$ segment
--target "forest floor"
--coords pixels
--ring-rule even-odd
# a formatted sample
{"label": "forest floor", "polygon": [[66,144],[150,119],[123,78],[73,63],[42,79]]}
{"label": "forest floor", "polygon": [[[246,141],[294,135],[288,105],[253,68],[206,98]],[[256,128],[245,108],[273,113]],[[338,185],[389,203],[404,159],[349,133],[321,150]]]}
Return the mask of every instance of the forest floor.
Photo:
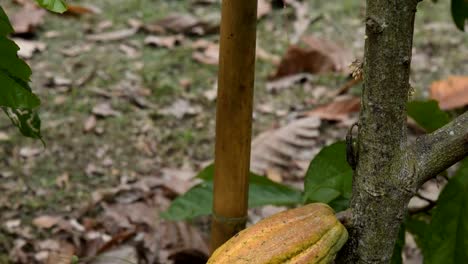
{"label": "forest floor", "polygon": [[[152,204],[158,210],[166,207],[169,201],[192,186],[190,178],[213,159],[217,71],[216,58],[218,36],[216,32],[220,17],[220,1],[203,1],[101,0],[97,1],[73,1],[73,5],[91,8],[85,12],[65,15],[45,13],[40,24],[14,38],[37,50],[32,54],[24,54],[33,71],[32,87],[42,100],[40,111],[45,148],[40,142],[25,138],[12,126],[5,116],[0,116],[0,206],[1,210],[0,263],[16,262],[21,263],[44,262],[54,244],[50,241],[84,229],[92,229],[91,219],[102,211],[118,213],[128,209],[114,201],[99,205],[101,209],[90,209],[89,204],[95,205],[105,199],[100,191],[123,185],[132,186],[147,178],[160,179],[167,183],[153,183],[163,185]],[[363,25],[365,5],[364,1],[317,1],[307,0],[306,18],[300,18],[300,8],[294,9],[292,3],[283,6],[275,1],[271,10],[266,7],[258,22],[258,46],[262,52],[257,57],[253,135],[282,126],[320,104],[334,101],[332,97],[322,96],[336,90],[349,80],[349,74],[339,71],[318,74],[300,83],[289,81],[279,88],[272,89],[269,81],[277,70],[278,59],[282,58],[299,33],[294,24],[307,23],[303,35],[326,39],[342,48],[342,53],[354,60],[363,56],[365,34]],[[468,35],[457,30],[451,20],[449,1],[424,1],[419,4],[416,21],[411,82],[416,92],[413,98],[427,98],[431,83],[455,75],[466,75],[468,71]],[[339,123],[326,121],[320,136],[321,142],[314,149],[341,138],[352,117]],[[154,23],[176,13],[175,29],[166,33]],[[22,10],[24,1],[5,1],[2,6],[10,17]],[[92,256],[105,251],[101,244],[91,249],[75,249],[83,255]],[[141,201],[141,194],[129,193],[123,200]],[[193,23],[190,19],[199,20],[196,28],[184,29],[184,23]],[[360,84],[352,88],[349,94],[360,95]],[[56,229],[64,219],[73,225]],[[284,182],[300,185],[300,178]],[[110,234],[112,242],[124,234]],[[170,255],[154,257],[161,262]],[[67,237],[67,242],[73,246],[73,237]],[[189,13],[191,18],[180,16]]]}

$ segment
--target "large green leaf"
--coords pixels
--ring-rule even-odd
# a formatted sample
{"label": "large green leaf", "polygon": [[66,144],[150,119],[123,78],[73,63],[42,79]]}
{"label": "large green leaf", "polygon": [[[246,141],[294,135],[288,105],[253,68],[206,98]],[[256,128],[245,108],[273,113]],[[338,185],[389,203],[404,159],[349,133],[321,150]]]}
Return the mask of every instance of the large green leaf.
{"label": "large green leaf", "polygon": [[41,139],[40,126],[40,120],[34,109],[40,105],[40,100],[31,90],[28,83],[30,80],[31,70],[27,64],[17,56],[17,52],[19,48],[13,41],[7,38],[8,34],[12,33],[13,29],[2,7],[0,5],[0,106],[9,117],[13,124],[17,126],[22,134],[28,137],[37,138]]}
{"label": "large green leaf", "polygon": [[418,246],[422,251],[424,256],[424,254],[427,250],[425,243],[426,239],[426,235],[430,233],[429,227],[429,223],[417,215],[412,215],[405,220],[405,224],[406,230],[412,234]]}
{"label": "large green leaf", "polygon": [[465,22],[467,19],[468,21],[468,0],[452,0],[451,5],[451,11],[453,19],[458,29],[459,29],[464,32]]}
{"label": "large green leaf", "polygon": [[13,28],[10,23],[8,17],[0,5],[0,36],[5,36],[13,32],[14,31]]}
{"label": "large green leaf", "polygon": [[441,110],[438,105],[438,102],[434,100],[429,100],[427,101],[412,101],[407,104],[407,108],[408,114],[411,117],[422,127],[429,133],[434,131],[451,121],[448,114]]}
{"label": "large green leaf", "polygon": [[424,253],[424,264],[452,264],[465,263],[468,259],[468,166],[468,157],[462,163],[460,168],[455,175],[449,182],[443,190],[438,200],[430,226],[429,231],[424,237],[424,244],[427,250]]}
{"label": "large green leaf", "polygon": [[322,149],[315,158],[311,161],[305,177],[305,188],[304,199],[308,202],[321,202],[330,204],[336,211],[347,209],[352,190],[352,176],[353,172],[346,160],[346,144],[343,142],[338,142]]}
{"label": "large green leaf", "polygon": [[[166,219],[173,220],[179,220],[190,219],[199,216],[211,214],[213,199],[213,176],[214,170],[212,164],[200,172],[197,177],[204,181],[191,189],[186,193],[173,201],[167,211],[163,212],[161,216]],[[300,191],[284,185],[276,183],[265,177],[259,176],[251,173],[249,179],[249,208],[257,207],[265,205],[294,205],[300,203],[302,199],[302,195]]]}
{"label": "large green leaf", "polygon": [[10,108],[2,107],[2,109],[10,119],[13,124],[18,127],[20,131],[24,136],[33,138],[37,139],[41,139],[43,143],[40,129],[41,125],[41,121],[38,115],[34,110],[26,109],[14,109]]}
{"label": "large green leaf", "polygon": [[54,12],[61,13],[65,12],[67,9],[67,7],[64,1],[62,0],[36,0],[37,3],[41,6],[49,10]]}
{"label": "large green leaf", "polygon": [[391,261],[390,263],[393,264],[402,264],[403,262],[402,255],[402,251],[405,244],[405,226],[406,225],[402,224],[399,231],[398,236],[394,249]]}

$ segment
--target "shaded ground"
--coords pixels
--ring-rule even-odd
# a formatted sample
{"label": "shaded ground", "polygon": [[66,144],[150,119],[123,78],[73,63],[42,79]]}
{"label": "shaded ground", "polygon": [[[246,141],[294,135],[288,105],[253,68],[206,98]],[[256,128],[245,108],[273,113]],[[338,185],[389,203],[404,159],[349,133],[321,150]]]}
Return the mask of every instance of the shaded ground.
{"label": "shaded ground", "polygon": [[[32,88],[42,99],[41,115],[46,149],[38,142],[21,137],[4,116],[0,116],[1,133],[5,136],[0,142],[0,189],[1,221],[20,219],[23,225],[29,225],[34,217],[47,213],[69,214],[82,206],[94,190],[117,185],[121,180],[163,175],[163,169],[174,168],[194,172],[213,157],[215,102],[206,95],[216,84],[216,66],[203,64],[194,60],[191,44],[200,39],[217,41],[218,35],[185,36],[181,44],[172,48],[156,48],[142,43],[149,33],[142,31],[121,40],[96,42],[85,39],[89,34],[129,28],[129,19],[135,19],[146,24],[165,17],[171,13],[188,13],[214,21],[219,19],[219,1],[206,5],[196,4],[192,1],[101,0],[97,1],[75,1],[79,4],[90,4],[102,10],[101,14],[86,14],[78,17],[47,14],[44,23],[32,37],[47,44],[46,50],[36,54],[28,61],[33,70]],[[468,74],[468,36],[456,30],[451,20],[448,0],[436,4],[426,1],[420,4],[416,22],[411,82],[416,91],[415,97],[427,97],[427,89],[433,81],[445,78],[449,75]],[[255,135],[291,117],[288,113],[312,109],[313,87],[324,86],[335,90],[346,81],[347,76],[340,74],[324,74],[313,80],[311,88],[299,85],[273,93],[266,90],[266,81],[276,68],[271,62],[259,59],[256,68],[255,100],[256,106],[268,104],[276,111],[285,112],[279,115],[256,108],[254,127]],[[362,1],[308,1],[312,18],[321,17],[307,28],[307,34],[328,39],[346,46],[351,50],[355,58],[361,58],[363,53],[364,33],[363,22],[365,5]],[[289,45],[293,29],[294,11],[288,7],[275,9],[259,21],[258,43],[261,48],[271,54],[282,56]],[[8,249],[12,236],[7,234],[0,238],[0,262],[7,259],[3,251]],[[9,15],[15,13],[21,7],[7,2],[4,7]],[[64,56],[64,52],[77,49],[85,49],[72,56]],[[182,113],[171,111],[171,104],[180,101],[184,103],[176,105]],[[95,113],[104,108],[93,126],[93,107]],[[48,235],[33,228],[33,234],[43,237]],[[72,81],[61,85],[54,77]],[[358,85],[352,92],[359,93]]]}

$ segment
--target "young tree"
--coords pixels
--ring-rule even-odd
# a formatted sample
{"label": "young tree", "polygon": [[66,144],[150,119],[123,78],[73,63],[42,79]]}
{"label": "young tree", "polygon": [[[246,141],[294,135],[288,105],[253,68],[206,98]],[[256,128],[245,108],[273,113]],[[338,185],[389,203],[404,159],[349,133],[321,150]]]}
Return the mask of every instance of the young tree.
{"label": "young tree", "polygon": [[349,240],[339,255],[337,263],[390,263],[395,242],[401,225],[407,212],[407,205],[421,185],[463,158],[468,154],[468,113],[463,114],[444,127],[430,134],[419,137],[414,144],[408,145],[406,125],[407,115],[406,104],[411,88],[409,82],[414,22],[418,0],[368,0],[366,16],[366,38],[363,70],[364,78],[360,118],[358,124],[357,166],[353,178],[353,192],[350,206],[352,214]]}

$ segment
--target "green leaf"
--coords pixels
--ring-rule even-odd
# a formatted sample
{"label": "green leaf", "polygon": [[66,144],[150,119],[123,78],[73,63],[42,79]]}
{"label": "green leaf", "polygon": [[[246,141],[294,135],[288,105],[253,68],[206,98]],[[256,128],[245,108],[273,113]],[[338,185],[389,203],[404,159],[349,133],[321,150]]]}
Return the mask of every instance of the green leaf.
{"label": "green leaf", "polygon": [[8,17],[0,5],[0,36],[5,36],[13,32],[14,31],[13,28],[10,23]]}
{"label": "green leaf", "polygon": [[390,263],[393,264],[402,264],[403,262],[402,255],[402,251],[405,244],[405,226],[406,225],[402,224],[399,231],[398,236],[394,249],[391,261]]}
{"label": "green leaf", "polygon": [[338,142],[322,149],[315,158],[311,161],[305,177],[305,190],[304,199],[308,202],[320,202],[327,203],[335,209],[335,211],[340,211],[346,209],[348,206],[352,190],[352,176],[353,172],[346,160],[346,144],[343,142]]}
{"label": "green leaf", "polygon": [[191,219],[200,216],[207,215],[211,214],[213,201],[213,184],[212,180],[207,182],[203,182],[195,186],[185,193],[174,200],[166,211],[161,213],[161,217],[172,221]]}
{"label": "green leaf", "polygon": [[451,11],[454,22],[459,30],[464,31],[465,24],[465,20],[468,20],[468,0],[452,0],[451,3]]}
{"label": "green leaf", "polygon": [[468,259],[468,166],[468,158],[465,158],[455,176],[451,179],[443,190],[439,197],[429,229],[429,232],[424,237],[424,243],[427,249],[424,253],[424,264],[438,264],[442,263],[447,264],[465,263]]}
{"label": "green leaf", "polygon": [[41,121],[38,115],[35,111],[28,109],[14,109],[10,108],[2,107],[2,109],[10,119],[13,124],[18,127],[20,131],[24,136],[42,140],[42,138],[40,129],[41,125]]}
{"label": "green leaf", "polygon": [[[167,211],[160,214],[163,218],[171,220],[180,220],[189,219],[204,215],[208,215],[212,213],[213,193],[213,183],[214,165],[209,165],[196,176],[205,181],[197,185],[184,194],[173,201]],[[292,188],[272,181],[267,178],[251,173],[249,179],[249,208],[257,207],[265,205],[293,205],[301,203],[302,195],[300,191]]]}
{"label": "green leaf", "polygon": [[427,250],[425,243],[426,239],[426,234],[430,233],[429,227],[429,223],[423,219],[422,219],[416,215],[417,216],[411,216],[407,218],[405,222],[406,230],[412,234],[418,246],[422,251],[424,256],[424,254]]}
{"label": "green leaf", "polygon": [[0,107],[9,107],[15,109],[32,109],[40,105],[40,101],[38,97],[30,91],[29,85],[25,82],[10,75],[1,69],[0,70]]}
{"label": "green leaf", "polygon": [[26,136],[42,140],[40,130],[41,121],[34,109],[40,105],[40,99],[32,92],[28,82],[30,81],[31,71],[30,67],[22,60],[18,57],[17,52],[19,48],[13,41],[7,38],[8,34],[12,33],[13,29],[5,12],[0,5],[0,106],[10,119],[14,125],[16,125],[22,134]]}
{"label": "green leaf", "polygon": [[434,131],[441,127],[450,122],[448,114],[441,110],[438,105],[438,102],[434,100],[429,100],[427,101],[412,101],[407,104],[408,115],[412,118],[423,128],[429,133]]}
{"label": "green leaf", "polygon": [[37,3],[41,6],[49,10],[54,12],[61,13],[65,12],[67,9],[67,7],[64,1],[62,0],[36,0]]}

